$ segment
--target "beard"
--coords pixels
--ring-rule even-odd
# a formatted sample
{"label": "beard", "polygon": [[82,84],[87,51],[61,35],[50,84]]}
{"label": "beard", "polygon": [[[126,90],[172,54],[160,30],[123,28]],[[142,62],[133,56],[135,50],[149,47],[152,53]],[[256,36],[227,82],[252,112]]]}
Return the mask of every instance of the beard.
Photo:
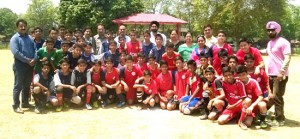
{"label": "beard", "polygon": [[268,34],[269,38],[274,39],[277,35],[277,33],[273,33],[275,34]]}
{"label": "beard", "polygon": [[157,33],[158,29],[151,29],[152,32]]}

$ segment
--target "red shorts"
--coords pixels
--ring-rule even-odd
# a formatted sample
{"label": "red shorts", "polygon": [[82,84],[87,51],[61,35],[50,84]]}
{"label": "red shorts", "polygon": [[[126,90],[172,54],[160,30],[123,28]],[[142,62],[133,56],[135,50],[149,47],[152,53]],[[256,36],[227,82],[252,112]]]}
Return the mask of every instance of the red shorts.
{"label": "red shorts", "polygon": [[136,90],[135,88],[131,87],[130,86],[128,92],[126,92],[126,98],[127,100],[130,99],[136,100],[137,99]]}
{"label": "red shorts", "polygon": [[240,103],[233,109],[225,109],[222,113],[222,115],[229,115],[229,120],[233,119],[235,117],[241,113],[243,107],[242,103]]}

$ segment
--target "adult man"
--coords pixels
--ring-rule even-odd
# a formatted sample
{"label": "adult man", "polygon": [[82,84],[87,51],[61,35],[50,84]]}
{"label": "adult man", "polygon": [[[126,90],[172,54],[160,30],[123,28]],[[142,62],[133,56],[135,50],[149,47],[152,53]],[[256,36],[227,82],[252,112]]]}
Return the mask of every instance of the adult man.
{"label": "adult man", "polygon": [[126,39],[126,43],[130,41],[131,40],[129,36],[126,35],[126,29],[125,24],[124,26],[123,24],[119,26],[119,35],[114,38],[114,41],[117,42],[117,47],[119,47],[119,36],[124,36]]}
{"label": "adult man", "polygon": [[216,37],[213,36],[213,31],[212,26],[208,24],[209,25],[205,25],[203,28],[204,33],[206,41],[205,45],[209,47],[210,47],[217,43],[217,41],[218,41]]}
{"label": "adult man", "polygon": [[94,39],[96,43],[96,50],[95,54],[98,55],[102,54],[103,52],[103,50],[102,43],[106,40],[105,35],[105,30],[104,25],[100,24],[98,24],[97,27],[97,35],[94,36]]}
{"label": "adult man", "polygon": [[156,34],[161,34],[163,38],[163,46],[165,46],[167,41],[167,40],[166,36],[162,33],[158,32],[159,26],[160,26],[159,22],[155,21],[153,21],[150,23],[151,35],[150,41],[155,44],[156,44],[155,39]]}
{"label": "adult man", "polygon": [[13,99],[14,103],[13,106],[14,112],[23,114],[24,113],[22,109],[20,108],[20,101],[19,99],[20,93],[22,90],[22,104],[21,106],[24,108],[29,108],[30,106],[29,102],[28,102],[30,86],[32,79],[33,67],[37,58],[36,49],[34,42],[28,35],[26,32],[27,27],[27,23],[24,19],[19,19],[16,23],[17,28],[18,32],[11,38],[10,43],[11,52],[13,53],[14,57],[13,72],[14,70],[14,80]]}
{"label": "adult man", "polygon": [[284,103],[283,96],[285,92],[286,84],[288,80],[288,73],[289,75],[288,69],[291,57],[291,47],[290,42],[289,42],[284,38],[279,36],[280,30],[281,32],[281,27],[278,23],[274,21],[271,21],[266,24],[267,33],[270,39],[270,40],[267,45],[267,49],[266,50],[269,57],[268,58],[268,68],[269,82],[271,91],[269,94],[271,97],[275,106],[275,119],[273,123],[273,125],[279,126],[283,126],[285,122],[284,109]]}

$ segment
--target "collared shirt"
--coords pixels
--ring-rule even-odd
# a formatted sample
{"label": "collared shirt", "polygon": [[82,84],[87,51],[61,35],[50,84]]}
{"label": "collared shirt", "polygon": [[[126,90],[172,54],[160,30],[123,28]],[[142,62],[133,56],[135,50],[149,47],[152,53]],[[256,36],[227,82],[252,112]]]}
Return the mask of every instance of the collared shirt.
{"label": "collared shirt", "polygon": [[36,48],[34,42],[27,34],[23,35],[22,35],[18,33],[14,34],[10,41],[10,48],[12,53],[13,53],[15,61],[16,63],[16,60],[20,62],[27,63],[28,63],[33,59],[35,59],[36,61],[37,57]]}
{"label": "collared shirt", "polygon": [[95,54],[99,55],[103,53],[103,48],[102,43],[106,41],[106,38],[104,37],[99,36],[99,34],[98,34],[94,36],[94,38],[96,45],[96,50]]}
{"label": "collared shirt", "polygon": [[210,38],[205,37],[206,41],[205,45],[209,47],[209,48],[216,44],[218,40],[217,39],[217,38],[213,36]]}
{"label": "collared shirt", "polygon": [[[157,32],[157,34],[161,34],[163,38],[163,46],[166,46],[167,39],[165,35],[163,33]],[[151,36],[150,41],[156,45],[154,33],[153,35],[153,32],[150,33]]]}
{"label": "collared shirt", "polygon": [[[115,42],[117,42],[117,47],[118,49],[120,44],[119,41],[119,36],[116,36],[114,39]],[[132,40],[131,39],[129,36],[125,35],[126,43]]]}

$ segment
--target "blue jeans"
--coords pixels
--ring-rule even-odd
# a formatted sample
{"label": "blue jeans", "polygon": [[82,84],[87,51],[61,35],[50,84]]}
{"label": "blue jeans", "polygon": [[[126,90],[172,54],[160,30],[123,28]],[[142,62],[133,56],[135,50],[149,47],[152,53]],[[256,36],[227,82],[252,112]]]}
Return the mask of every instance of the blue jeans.
{"label": "blue jeans", "polygon": [[33,73],[33,67],[25,63],[23,63],[19,61],[15,61],[14,65],[13,63],[14,79],[13,98],[13,108],[15,109],[19,107],[20,105],[20,99],[19,99],[21,91],[22,91],[22,104],[28,103],[30,87],[31,81],[32,83]]}

